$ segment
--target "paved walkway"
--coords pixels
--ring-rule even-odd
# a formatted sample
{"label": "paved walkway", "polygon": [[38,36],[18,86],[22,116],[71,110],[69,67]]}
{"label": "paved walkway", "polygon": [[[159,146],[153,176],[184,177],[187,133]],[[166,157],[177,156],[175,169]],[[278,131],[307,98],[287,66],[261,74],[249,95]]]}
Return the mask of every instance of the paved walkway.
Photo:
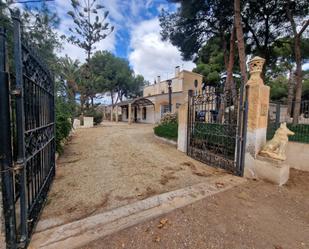
{"label": "paved walkway", "polygon": [[65,152],[58,161],[56,178],[48,197],[47,203],[36,231],[42,231],[52,227],[82,219],[97,214],[153,196],[170,191],[179,189],[203,182],[214,181],[227,174],[223,171],[214,169],[192,159],[179,151],[174,147],[161,141],[153,136],[153,125],[135,124],[129,125],[125,123],[106,123],[96,128],[77,130],[72,139],[65,148]]}

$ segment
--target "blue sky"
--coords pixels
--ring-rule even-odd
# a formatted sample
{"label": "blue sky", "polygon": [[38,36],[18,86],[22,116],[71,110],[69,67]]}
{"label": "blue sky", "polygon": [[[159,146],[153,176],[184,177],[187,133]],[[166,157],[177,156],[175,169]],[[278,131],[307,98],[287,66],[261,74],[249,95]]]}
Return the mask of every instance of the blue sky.
{"label": "blue sky", "polygon": [[[119,56],[128,60],[132,68],[136,74],[142,74],[148,80],[152,82],[156,76],[160,75],[162,79],[173,76],[175,66],[180,66],[185,69],[192,70],[195,65],[191,62],[183,61],[177,48],[173,46],[168,42],[161,41],[158,17],[162,8],[173,12],[177,7],[175,3],[170,3],[166,0],[97,0],[101,4],[110,12],[108,20],[115,27],[115,31],[104,40],[96,45],[97,50],[107,50]],[[48,3],[58,14],[61,19],[61,22],[57,30],[59,35],[68,34],[69,27],[73,27],[73,23],[67,13],[71,9],[70,0],[55,0],[55,2]],[[66,54],[73,58],[81,61],[85,61],[85,55],[81,49],[71,44],[64,42],[63,47],[59,54],[63,56]]]}

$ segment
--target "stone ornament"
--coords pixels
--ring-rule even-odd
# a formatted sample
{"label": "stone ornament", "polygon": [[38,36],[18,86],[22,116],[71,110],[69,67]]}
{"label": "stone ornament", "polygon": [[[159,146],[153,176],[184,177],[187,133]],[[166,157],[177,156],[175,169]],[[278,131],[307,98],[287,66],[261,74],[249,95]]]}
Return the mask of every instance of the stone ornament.
{"label": "stone ornament", "polygon": [[285,154],[286,150],[286,147],[288,143],[288,136],[290,135],[294,135],[295,133],[288,129],[285,122],[281,123],[280,127],[276,130],[274,137],[269,141],[267,142],[263,148],[260,153],[260,155],[270,158],[283,161],[287,159]]}
{"label": "stone ornament", "polygon": [[264,83],[263,78],[262,80],[261,75],[265,61],[266,60],[262,58],[257,56],[250,60],[248,64],[249,66],[250,78],[247,83],[252,85],[255,84],[261,84],[263,85]]}

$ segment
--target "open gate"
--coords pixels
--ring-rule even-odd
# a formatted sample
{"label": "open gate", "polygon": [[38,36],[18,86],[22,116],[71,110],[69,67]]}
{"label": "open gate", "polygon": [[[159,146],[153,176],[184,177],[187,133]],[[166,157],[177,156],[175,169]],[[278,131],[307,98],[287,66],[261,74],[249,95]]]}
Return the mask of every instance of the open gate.
{"label": "open gate", "polygon": [[[25,248],[28,244],[35,225],[42,208],[55,173],[55,126],[54,103],[54,81],[48,69],[36,54],[22,40],[20,30],[20,19],[19,12],[14,12],[12,16],[13,22],[13,56],[12,60],[7,60],[6,31],[0,28],[0,142],[0,160],[2,180],[2,186],[5,220],[7,248]],[[12,65],[11,72],[9,74],[8,65]]]}
{"label": "open gate", "polygon": [[188,99],[187,154],[193,158],[211,166],[222,168],[236,175],[243,176],[243,171],[245,144],[246,125],[247,113],[247,101],[244,101],[244,90],[241,90],[239,94],[235,91],[222,91],[217,88],[208,86],[201,92],[194,92],[189,89]]}

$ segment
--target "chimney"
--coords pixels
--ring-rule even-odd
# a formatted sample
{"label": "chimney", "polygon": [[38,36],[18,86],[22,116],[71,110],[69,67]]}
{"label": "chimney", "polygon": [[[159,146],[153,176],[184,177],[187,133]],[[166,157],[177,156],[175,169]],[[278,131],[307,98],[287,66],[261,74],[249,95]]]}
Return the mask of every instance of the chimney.
{"label": "chimney", "polygon": [[175,77],[178,77],[180,72],[180,66],[176,66],[175,69]]}
{"label": "chimney", "polygon": [[159,84],[161,80],[160,81],[160,76],[157,76],[157,83]]}

